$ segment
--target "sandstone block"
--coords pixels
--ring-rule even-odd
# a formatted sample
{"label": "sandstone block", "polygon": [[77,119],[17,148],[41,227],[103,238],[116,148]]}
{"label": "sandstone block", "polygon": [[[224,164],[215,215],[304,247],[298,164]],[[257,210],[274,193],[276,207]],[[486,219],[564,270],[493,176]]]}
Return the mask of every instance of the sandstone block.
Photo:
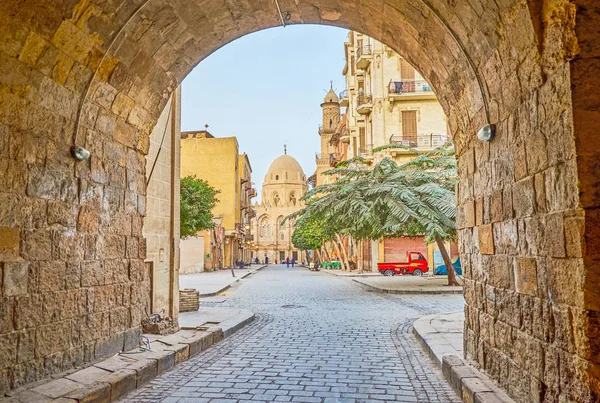
{"label": "sandstone block", "polygon": [[36,354],[41,357],[45,357],[56,353],[64,351],[70,346],[71,340],[71,322],[67,321],[53,323],[39,327],[36,331]]}
{"label": "sandstone block", "polygon": [[47,219],[48,225],[52,225],[57,224],[61,226],[68,227],[73,227],[75,223],[75,219],[77,211],[76,207],[72,205],[60,202],[54,201],[49,201],[47,207]]}
{"label": "sandstone block", "polygon": [[520,293],[535,296],[537,293],[537,279],[536,262],[535,258],[521,257],[516,258],[514,263],[516,291]]}
{"label": "sandstone block", "polygon": [[475,226],[476,221],[475,216],[475,202],[474,200],[470,200],[466,202],[465,202],[463,206],[464,208],[464,217],[465,227],[471,228]]}
{"label": "sandstone block", "polygon": [[76,60],[81,64],[84,64],[91,54],[94,46],[94,41],[87,35],[70,22],[65,20],[60,25],[53,37],[52,42],[56,47]]}
{"label": "sandstone block", "polygon": [[31,390],[35,392],[51,398],[57,398],[65,395],[83,386],[83,385],[68,379],[64,378],[60,378],[36,387]]}
{"label": "sandstone block", "polygon": [[95,357],[98,358],[107,357],[123,351],[123,341],[124,343],[123,333],[119,334],[115,334],[108,338],[96,341],[95,352]]}
{"label": "sandstone block", "polygon": [[483,254],[494,254],[494,239],[492,227],[492,224],[485,225],[478,226],[479,246],[480,252]]}
{"label": "sandstone block", "polygon": [[3,279],[2,283],[3,287],[3,294],[6,296],[15,296],[27,294],[28,288],[29,267],[29,263],[25,262],[5,262],[3,265]]}
{"label": "sandstone block", "polygon": [[95,382],[90,384],[86,384],[85,387],[77,389],[65,395],[65,398],[69,399],[69,402],[75,401],[79,403],[102,403],[111,401],[111,388],[110,384],[106,383],[99,382]]}
{"label": "sandstone block", "polygon": [[533,177],[528,177],[514,184],[512,193],[513,199],[513,206],[516,218],[531,216],[535,211],[535,205],[536,201],[535,196]]}
{"label": "sandstone block", "polygon": [[19,258],[20,246],[21,233],[18,228],[14,228],[0,227],[0,261],[5,260],[14,260]]}
{"label": "sandstone block", "polygon": [[566,256],[565,238],[564,231],[563,213],[560,212],[548,214],[546,217],[546,248],[548,256],[561,258]]}
{"label": "sandstone block", "polygon": [[157,376],[157,361],[150,359],[142,359],[128,366],[127,369],[136,371],[136,385],[138,388],[145,384]]}

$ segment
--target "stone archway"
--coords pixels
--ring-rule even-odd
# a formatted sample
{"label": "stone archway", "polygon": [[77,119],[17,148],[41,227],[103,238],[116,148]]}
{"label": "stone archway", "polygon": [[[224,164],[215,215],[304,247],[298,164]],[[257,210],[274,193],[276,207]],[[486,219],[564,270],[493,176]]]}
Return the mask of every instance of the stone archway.
{"label": "stone archway", "polygon": [[[457,142],[461,180],[458,191],[460,246],[466,273],[466,349],[468,358],[485,369],[515,397],[529,401],[563,399],[581,402],[599,397],[598,294],[598,181],[600,170],[597,157],[598,97],[594,93],[600,70],[597,26],[600,10],[592,0],[279,0],[281,16],[273,1],[167,0],[126,1],[58,0],[54,2],[7,0],[0,4],[0,259],[3,273],[0,337],[10,353],[0,366],[0,391],[10,389],[137,343],[142,310],[140,291],[144,276],[144,242],[140,228],[145,211],[144,156],[148,149],[148,136],[173,90],[194,65],[218,48],[247,33],[287,23],[330,24],[361,31],[403,54],[432,85],[449,117],[449,126]],[[489,121],[497,124],[497,137],[489,143],[477,142],[475,132]],[[74,144],[86,146],[93,154],[89,161],[76,163],[68,155]]]}

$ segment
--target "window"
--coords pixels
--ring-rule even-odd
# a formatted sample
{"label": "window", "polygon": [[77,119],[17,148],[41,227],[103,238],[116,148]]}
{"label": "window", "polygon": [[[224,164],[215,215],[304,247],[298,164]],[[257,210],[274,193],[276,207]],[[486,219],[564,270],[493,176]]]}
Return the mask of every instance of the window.
{"label": "window", "polygon": [[417,115],[416,111],[401,111],[402,119],[402,130],[403,142],[409,142],[411,146],[416,146],[417,140]]}
{"label": "window", "polygon": [[278,180],[279,180],[279,175],[276,175],[275,179]]}
{"label": "window", "polygon": [[284,240],[285,238],[284,233],[281,233],[280,236],[280,240]]}
{"label": "window", "polygon": [[400,63],[401,80],[404,82],[405,81],[414,81],[415,79],[415,69],[404,59],[400,59],[399,63]]}
{"label": "window", "polygon": [[410,257],[412,261],[421,260],[425,260],[425,258],[419,253],[412,253],[411,252]]}

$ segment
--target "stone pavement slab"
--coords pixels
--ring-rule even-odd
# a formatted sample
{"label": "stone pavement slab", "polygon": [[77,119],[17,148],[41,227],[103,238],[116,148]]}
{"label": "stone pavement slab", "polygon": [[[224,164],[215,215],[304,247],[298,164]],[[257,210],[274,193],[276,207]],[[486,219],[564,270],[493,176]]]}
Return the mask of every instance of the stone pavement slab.
{"label": "stone pavement slab", "polygon": [[462,311],[446,314],[427,315],[416,320],[413,326],[413,330],[432,358],[441,368],[442,362],[443,355],[455,355],[463,358],[463,341],[464,313]]}
{"label": "stone pavement slab", "polygon": [[222,329],[226,338],[237,329],[251,322],[254,318],[254,313],[248,310],[229,308],[205,307],[200,307],[199,311],[180,313],[179,324],[182,329],[193,329],[206,324],[213,324],[218,323]]}
{"label": "stone pavement slab", "polygon": [[118,354],[112,357],[76,371],[70,371],[60,377],[31,385],[30,389],[14,390],[7,399],[0,399],[0,403],[52,402],[57,403],[95,402],[100,403],[116,401],[133,390],[142,386],[159,375],[169,370],[179,363],[189,359],[236,332],[254,320],[254,313],[244,309],[202,307],[198,312],[181,313],[180,322],[181,330],[171,335],[145,335],[150,341],[150,349],[140,348]]}
{"label": "stone pavement slab", "polygon": [[267,265],[251,265],[250,268],[238,269],[233,269],[236,277],[232,277],[231,270],[227,269],[211,272],[205,272],[196,274],[182,275],[179,276],[179,283],[180,289],[190,288],[199,291],[201,297],[210,297],[218,294],[224,291],[237,281],[257,272]]}
{"label": "stone pavement slab", "polygon": [[377,277],[361,278],[354,278],[353,281],[370,290],[378,292],[394,294],[462,294],[462,286],[447,286],[447,276],[423,276],[421,277],[408,275],[400,276],[386,277],[381,275]]}

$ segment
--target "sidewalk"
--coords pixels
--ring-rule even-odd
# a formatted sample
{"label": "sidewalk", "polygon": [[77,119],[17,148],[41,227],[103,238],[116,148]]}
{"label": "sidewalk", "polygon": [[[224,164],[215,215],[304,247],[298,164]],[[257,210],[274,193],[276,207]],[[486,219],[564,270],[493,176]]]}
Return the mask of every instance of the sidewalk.
{"label": "sidewalk", "polygon": [[386,277],[379,275],[378,278],[367,278],[353,279],[353,281],[370,290],[378,292],[394,294],[462,294],[462,286],[447,286],[447,276],[425,276],[421,277],[408,275],[400,276]]}
{"label": "sidewalk", "polygon": [[434,358],[437,364],[441,367],[442,363],[442,359],[444,355],[455,355],[463,359],[463,343],[464,313],[461,311],[453,313],[440,315],[430,315],[417,319],[413,325],[414,331],[432,358]]}
{"label": "sidewalk", "polygon": [[78,370],[67,371],[60,376],[31,384],[10,393],[8,398],[0,399],[0,403],[13,403],[46,402],[63,403],[90,402],[100,403],[114,402],[182,362],[187,360],[229,336],[254,320],[254,314],[248,310],[202,307],[199,311],[180,314],[180,325],[182,330],[170,335],[162,335],[145,334],[149,342],[149,346],[119,353],[107,359]]}
{"label": "sidewalk", "polygon": [[512,399],[496,384],[483,373],[464,360],[463,342],[464,312],[449,313],[424,316],[415,321],[413,327],[413,332],[431,358],[442,370],[444,376],[456,392],[465,402],[485,403],[515,403]]}
{"label": "sidewalk", "polygon": [[230,269],[225,269],[213,272],[205,272],[196,274],[180,275],[179,278],[179,285],[180,289],[191,288],[200,292],[200,297],[206,297],[213,296],[229,288],[234,283],[250,275],[255,273],[265,267],[267,265],[256,265],[252,264],[249,269],[234,269],[236,277],[232,277]]}
{"label": "sidewalk", "polygon": [[339,270],[321,269],[320,270],[321,272],[332,275],[343,277],[379,277],[383,276],[379,273],[369,272],[359,273],[355,271],[349,271],[351,272]]}

